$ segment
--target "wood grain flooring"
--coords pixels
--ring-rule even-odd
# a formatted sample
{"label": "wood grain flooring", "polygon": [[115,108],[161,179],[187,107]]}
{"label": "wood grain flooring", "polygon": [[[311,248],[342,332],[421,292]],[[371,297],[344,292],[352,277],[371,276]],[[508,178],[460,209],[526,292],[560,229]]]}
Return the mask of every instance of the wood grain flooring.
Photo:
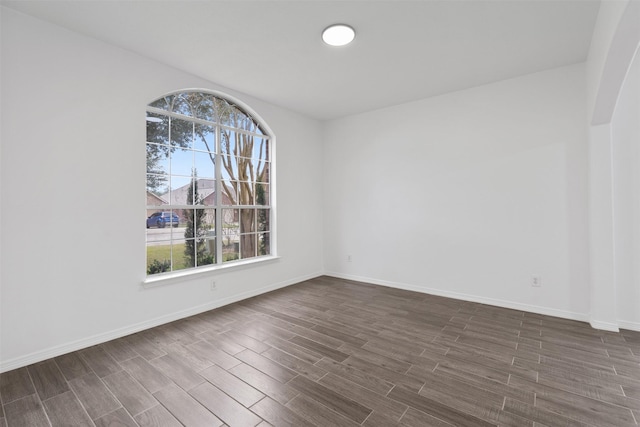
{"label": "wood grain flooring", "polygon": [[0,375],[0,427],[79,426],[367,426],[584,426],[611,427],[637,426],[640,421],[640,332],[624,331],[617,333],[595,330],[585,323],[333,278],[321,277],[221,308]]}

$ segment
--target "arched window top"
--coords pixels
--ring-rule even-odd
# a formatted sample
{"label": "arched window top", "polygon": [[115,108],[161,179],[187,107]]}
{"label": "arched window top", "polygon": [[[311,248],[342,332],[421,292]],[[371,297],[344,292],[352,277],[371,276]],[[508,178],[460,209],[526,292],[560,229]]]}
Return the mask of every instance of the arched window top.
{"label": "arched window top", "polygon": [[169,94],[152,102],[148,106],[151,113],[155,109],[181,116],[202,120],[262,135],[267,135],[267,132],[263,129],[258,120],[254,118],[242,108],[225,98],[212,93],[203,92],[198,90],[190,90]]}

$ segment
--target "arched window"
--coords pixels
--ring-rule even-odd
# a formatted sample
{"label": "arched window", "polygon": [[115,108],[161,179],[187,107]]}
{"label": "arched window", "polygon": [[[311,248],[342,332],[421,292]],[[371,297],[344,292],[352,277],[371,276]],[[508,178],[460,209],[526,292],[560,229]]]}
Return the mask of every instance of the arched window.
{"label": "arched window", "polygon": [[188,90],[167,95],[154,101],[147,106],[146,168],[147,232],[147,275],[210,266],[271,255],[272,189],[271,184],[273,139],[261,121],[225,96],[207,92]]}

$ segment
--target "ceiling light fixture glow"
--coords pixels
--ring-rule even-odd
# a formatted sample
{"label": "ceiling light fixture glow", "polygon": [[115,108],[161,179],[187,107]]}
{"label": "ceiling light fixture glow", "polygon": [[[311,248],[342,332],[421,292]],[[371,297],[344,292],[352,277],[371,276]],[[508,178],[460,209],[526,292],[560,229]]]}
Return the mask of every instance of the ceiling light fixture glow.
{"label": "ceiling light fixture glow", "polygon": [[355,36],[355,30],[351,27],[347,25],[343,24],[335,24],[328,27],[323,31],[322,36],[323,41],[327,44],[333,46],[342,46],[346,45],[350,43],[354,40]]}

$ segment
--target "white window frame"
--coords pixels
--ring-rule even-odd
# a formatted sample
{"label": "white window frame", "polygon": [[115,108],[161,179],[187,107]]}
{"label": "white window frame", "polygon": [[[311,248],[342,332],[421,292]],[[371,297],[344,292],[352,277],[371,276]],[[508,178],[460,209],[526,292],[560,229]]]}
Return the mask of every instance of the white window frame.
{"label": "white window frame", "polygon": [[[213,264],[182,269],[150,275],[146,274],[147,254],[147,240],[145,235],[145,278],[142,286],[152,286],[174,282],[187,277],[200,275],[220,270],[226,270],[273,261],[280,258],[277,254],[276,211],[276,139],[274,133],[261,117],[249,106],[240,100],[222,92],[212,90],[191,88],[171,92],[160,96],[152,100],[149,104],[168,96],[192,92],[207,94],[224,100],[236,107],[256,122],[264,133],[256,133],[214,122],[146,105],[146,113],[166,116],[215,128],[215,205],[201,207],[207,209],[215,209],[216,245],[216,258]],[[269,163],[269,205],[263,205],[241,205],[222,205],[222,170],[221,129],[225,129],[269,140],[267,146]],[[222,225],[222,209],[238,209],[269,209],[269,255],[257,255],[253,257],[229,261],[223,261],[223,242],[221,229]],[[166,209],[171,210],[194,209],[195,205],[172,205],[170,199]],[[145,212],[158,207],[146,204]],[[166,176],[171,177],[171,169]],[[260,231],[256,230],[254,234],[258,235]],[[170,241],[173,248],[173,236]],[[145,133],[145,146],[147,143]]]}

